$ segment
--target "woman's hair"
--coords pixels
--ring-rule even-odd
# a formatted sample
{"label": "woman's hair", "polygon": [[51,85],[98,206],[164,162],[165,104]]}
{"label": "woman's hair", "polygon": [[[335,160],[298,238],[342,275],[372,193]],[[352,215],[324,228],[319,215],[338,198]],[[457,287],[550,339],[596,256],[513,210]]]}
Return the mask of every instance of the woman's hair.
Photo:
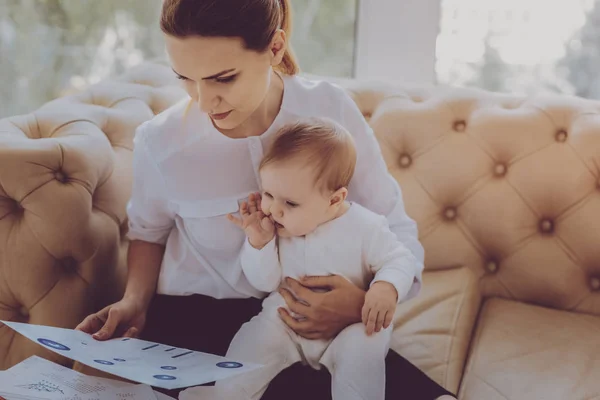
{"label": "woman's hair", "polygon": [[279,29],[285,31],[287,39],[287,48],[281,64],[276,68],[285,74],[292,75],[298,73],[299,68],[290,45],[291,23],[291,9],[290,0],[163,0],[160,23],[163,32],[174,37],[183,38],[191,36],[218,37],[238,37],[244,40],[246,49],[262,52],[267,50],[275,33]]}
{"label": "woman's hair", "polygon": [[357,156],[353,137],[344,127],[331,120],[323,118],[311,118],[299,122],[285,125],[277,133],[274,141],[263,158],[259,166],[259,170],[269,165],[300,160],[315,171],[315,182],[324,190],[335,191],[343,187],[347,188],[354,174]]}

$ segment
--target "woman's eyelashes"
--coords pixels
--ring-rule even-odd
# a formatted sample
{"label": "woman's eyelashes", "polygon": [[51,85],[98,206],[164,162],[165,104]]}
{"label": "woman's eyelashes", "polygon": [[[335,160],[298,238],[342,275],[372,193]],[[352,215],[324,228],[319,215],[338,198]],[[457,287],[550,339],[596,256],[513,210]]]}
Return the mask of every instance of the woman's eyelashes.
{"label": "woman's eyelashes", "polygon": [[233,75],[225,77],[221,77],[215,78],[215,81],[218,83],[229,83],[234,82],[238,75],[236,74],[234,75]]}
{"label": "woman's eyelashes", "polygon": [[[231,76],[214,78],[214,82],[224,84],[234,82],[238,75],[237,74]],[[189,78],[186,77],[178,74],[176,74],[176,78],[179,80],[185,81],[189,81]]]}

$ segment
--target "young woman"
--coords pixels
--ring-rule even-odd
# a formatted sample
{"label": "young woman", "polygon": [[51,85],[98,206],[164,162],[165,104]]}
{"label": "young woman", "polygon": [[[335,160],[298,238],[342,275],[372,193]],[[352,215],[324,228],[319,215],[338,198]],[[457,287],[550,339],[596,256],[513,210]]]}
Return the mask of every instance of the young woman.
{"label": "young woman", "polygon": [[[238,257],[245,239],[244,233],[228,221],[227,214],[236,212],[240,201],[260,189],[258,165],[275,132],[283,125],[307,117],[329,117],[342,125],[354,135],[358,156],[350,199],[375,212],[387,216],[391,229],[419,260],[423,262],[423,250],[417,238],[416,224],[406,215],[399,186],[388,173],[375,137],[356,106],[343,90],[325,82],[313,82],[297,77],[298,67],[289,46],[290,0],[164,0],[160,22],[174,73],[181,79],[190,97],[139,127],[135,138],[133,190],[128,208],[130,246],[128,256],[128,281],[123,299],[86,318],[78,327],[101,341],[117,335],[140,336],[145,339],[216,354],[224,355],[233,337],[241,326],[260,311],[261,298],[265,295],[251,286],[242,271]],[[287,283],[299,299],[282,290],[288,310],[305,317],[297,320],[284,308],[280,316],[297,334],[308,339],[331,338],[351,324],[360,322],[365,292],[339,276],[318,276]],[[429,400],[454,397],[397,354],[391,351],[386,360],[386,399],[404,398]],[[265,393],[264,399],[299,398],[330,399],[330,378],[325,369],[318,371],[296,364],[280,374]]]}

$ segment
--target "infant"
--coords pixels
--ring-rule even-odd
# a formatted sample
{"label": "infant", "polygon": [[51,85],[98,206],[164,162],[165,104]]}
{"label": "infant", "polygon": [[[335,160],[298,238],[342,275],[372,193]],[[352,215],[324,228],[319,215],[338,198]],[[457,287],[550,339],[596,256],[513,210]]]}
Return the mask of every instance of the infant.
{"label": "infant", "polygon": [[[230,220],[246,232],[247,239],[241,253],[241,264],[248,281],[259,290],[271,294],[263,301],[263,311],[241,327],[232,342],[226,356],[231,359],[262,364],[262,368],[217,382],[215,387],[196,388],[199,399],[260,399],[272,379],[280,372],[296,362],[302,362],[318,369],[325,365],[332,375],[332,395],[334,400],[383,400],[385,396],[385,361],[392,333],[392,321],[397,304],[415,294],[414,283],[420,280],[420,264],[389,228],[386,218],[347,200],[349,185],[356,165],[356,151],[352,136],[343,127],[329,120],[314,119],[282,127],[259,167],[262,193],[250,195],[248,201],[241,204],[239,216],[229,215]],[[296,279],[320,275],[339,275],[367,291],[362,314],[362,322],[347,327],[331,340],[309,340],[301,337],[284,324],[277,311],[286,304],[278,291],[287,276]]]}

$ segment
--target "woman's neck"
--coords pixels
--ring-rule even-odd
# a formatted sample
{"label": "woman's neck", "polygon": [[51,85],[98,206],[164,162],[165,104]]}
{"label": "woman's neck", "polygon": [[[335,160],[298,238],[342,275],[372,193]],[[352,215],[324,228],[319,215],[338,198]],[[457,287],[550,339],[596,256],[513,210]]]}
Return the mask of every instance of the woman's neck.
{"label": "woman's neck", "polygon": [[264,100],[254,113],[244,122],[240,126],[222,133],[231,138],[243,138],[262,135],[272,124],[279,113],[283,99],[284,86],[282,77],[273,70],[269,88]]}

